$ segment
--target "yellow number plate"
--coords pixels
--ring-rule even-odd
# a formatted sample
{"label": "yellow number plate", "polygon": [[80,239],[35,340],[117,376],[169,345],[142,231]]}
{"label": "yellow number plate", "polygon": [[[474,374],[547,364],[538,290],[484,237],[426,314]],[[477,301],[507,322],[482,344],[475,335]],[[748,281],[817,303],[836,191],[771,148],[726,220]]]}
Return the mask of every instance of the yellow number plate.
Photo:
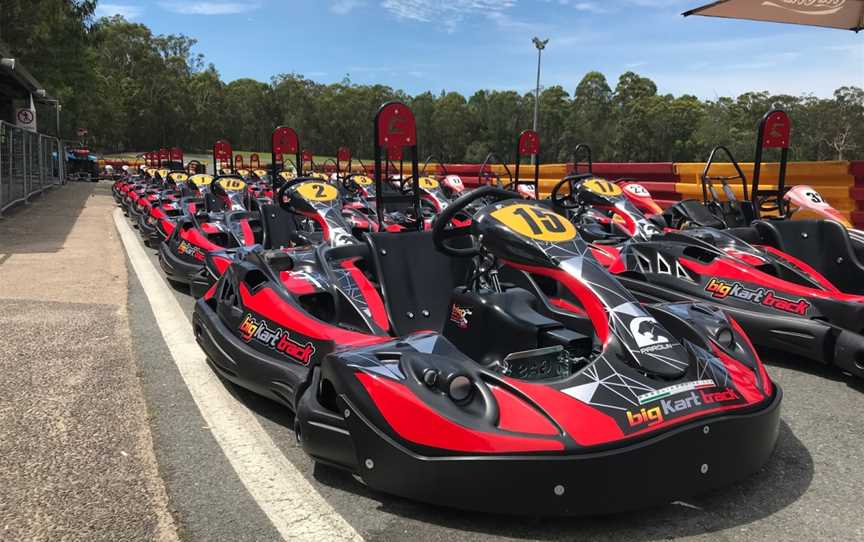
{"label": "yellow number plate", "polygon": [[245,169],[241,169],[236,172],[243,177],[245,177],[249,175],[249,170]]}
{"label": "yellow number plate", "polygon": [[511,230],[521,235],[537,240],[549,242],[562,242],[574,239],[577,235],[577,231],[574,225],[564,217],[544,208],[525,204],[512,204],[491,213],[492,216]]}
{"label": "yellow number plate", "polygon": [[254,171],[255,175],[259,177],[259,178],[264,177],[267,175],[267,171],[262,169],[257,169],[255,170]]}
{"label": "yellow number plate", "polygon": [[243,180],[236,178],[225,178],[218,181],[220,186],[227,191],[240,191],[246,188],[246,184]]}
{"label": "yellow number plate", "polygon": [[168,176],[175,182],[184,182],[188,180],[188,175],[183,173],[172,173]]}
{"label": "yellow number plate", "polygon": [[328,202],[337,199],[339,194],[337,189],[331,185],[319,182],[306,182],[296,186],[296,191],[305,199],[311,201]]}
{"label": "yellow number plate", "polygon": [[358,176],[353,178],[353,179],[358,185],[363,186],[369,186],[373,184],[374,184],[374,182],[370,177],[366,176]]}
{"label": "yellow number plate", "polygon": [[199,175],[195,175],[189,180],[197,186],[206,186],[211,184],[213,180],[213,176],[200,174]]}
{"label": "yellow number plate", "polygon": [[439,182],[436,180],[429,177],[421,177],[419,180],[419,184],[421,188],[428,190],[433,190],[439,188]]}
{"label": "yellow number plate", "polygon": [[283,180],[288,181],[289,181],[295,178],[296,176],[293,172],[287,171],[282,171],[278,174]]}
{"label": "yellow number plate", "polygon": [[621,188],[617,185],[602,179],[589,179],[583,183],[584,188],[589,191],[598,195],[606,197],[614,197],[619,196],[623,193]]}

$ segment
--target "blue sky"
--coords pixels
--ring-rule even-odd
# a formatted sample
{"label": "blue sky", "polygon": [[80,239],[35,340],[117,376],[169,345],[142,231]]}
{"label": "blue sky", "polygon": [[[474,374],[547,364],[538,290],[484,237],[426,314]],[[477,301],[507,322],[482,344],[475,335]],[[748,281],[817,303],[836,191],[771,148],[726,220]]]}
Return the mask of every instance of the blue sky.
{"label": "blue sky", "polygon": [[708,2],[704,0],[113,0],[99,2],[97,15],[121,14],[151,27],[155,33],[183,33],[198,39],[197,51],[214,63],[226,81],[247,77],[268,81],[272,74],[294,72],[324,83],[339,81],[348,73],[354,83],[382,83],[414,93],[447,90],[470,94],[479,88],[533,90],[537,55],[530,40],[534,35],[551,39],[543,57],[543,86],[561,85],[570,93],[588,70],[602,71],[613,85],[621,73],[631,70],[652,78],[662,92],[695,94],[703,98],[734,95],[750,90],[828,96],[840,85],[864,86],[864,35],[835,30],[696,17],[684,19],[680,12]]}

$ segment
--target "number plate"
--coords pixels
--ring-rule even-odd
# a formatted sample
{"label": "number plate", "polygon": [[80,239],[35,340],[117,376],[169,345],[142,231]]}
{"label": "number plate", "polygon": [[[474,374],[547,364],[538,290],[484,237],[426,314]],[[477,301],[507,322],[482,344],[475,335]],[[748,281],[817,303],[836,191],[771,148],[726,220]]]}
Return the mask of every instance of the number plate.
{"label": "number plate", "polygon": [[512,204],[491,213],[492,216],[511,230],[521,235],[537,240],[549,242],[562,242],[574,239],[578,234],[573,224],[564,217],[544,208],[523,204]]}
{"label": "number plate", "polygon": [[306,183],[302,183],[296,187],[296,191],[306,200],[324,202],[332,201],[338,199],[338,190],[331,185],[318,182],[308,182]]}

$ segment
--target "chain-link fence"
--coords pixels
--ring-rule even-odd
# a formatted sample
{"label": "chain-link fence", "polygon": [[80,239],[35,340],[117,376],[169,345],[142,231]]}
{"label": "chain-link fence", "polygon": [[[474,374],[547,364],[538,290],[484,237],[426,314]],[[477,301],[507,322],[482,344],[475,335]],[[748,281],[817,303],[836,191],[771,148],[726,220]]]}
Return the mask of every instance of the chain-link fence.
{"label": "chain-link fence", "polygon": [[65,153],[60,141],[56,138],[24,130],[13,125],[0,121],[0,214],[9,207],[18,203],[25,202],[31,197],[51,187],[65,182]]}

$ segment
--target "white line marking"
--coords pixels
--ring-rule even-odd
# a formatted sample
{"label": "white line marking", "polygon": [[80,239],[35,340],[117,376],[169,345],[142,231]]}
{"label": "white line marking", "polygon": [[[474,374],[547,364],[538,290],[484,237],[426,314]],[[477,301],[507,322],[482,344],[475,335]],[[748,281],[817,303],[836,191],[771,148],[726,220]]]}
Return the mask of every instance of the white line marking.
{"label": "white line marking", "polygon": [[285,540],[299,541],[342,540],[361,541],[362,537],[337,513],[279,450],[251,412],[232,397],[207,364],[205,356],[196,342],[188,319],[160,274],[147,256],[121,211],[117,208],[112,216],[129,258],[148,299],[160,330],[183,379],[203,417],[226,457],[253,498]]}

